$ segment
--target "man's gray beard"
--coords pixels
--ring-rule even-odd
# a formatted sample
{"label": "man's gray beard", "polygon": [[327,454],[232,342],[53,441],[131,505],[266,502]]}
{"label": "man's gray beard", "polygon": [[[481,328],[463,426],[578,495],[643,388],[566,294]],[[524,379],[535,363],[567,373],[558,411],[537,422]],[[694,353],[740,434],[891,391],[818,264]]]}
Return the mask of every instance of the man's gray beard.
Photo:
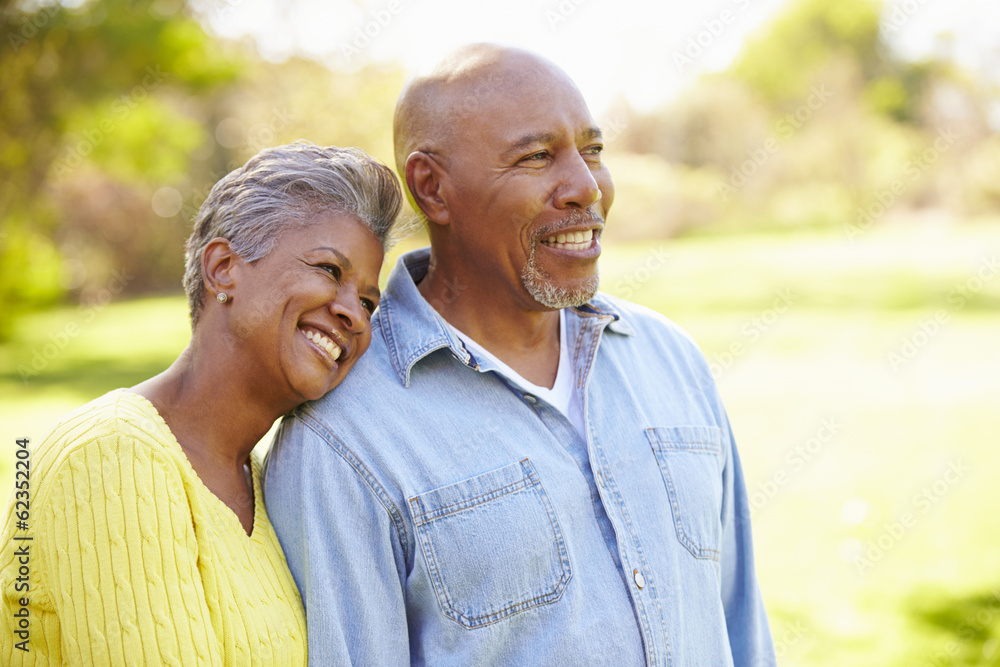
{"label": "man's gray beard", "polygon": [[559,309],[584,305],[596,294],[599,288],[599,276],[597,272],[582,285],[574,289],[570,289],[554,284],[551,277],[541,271],[535,261],[537,242],[532,247],[526,264],[522,270],[521,275],[522,283],[531,296],[541,305],[554,309]]}

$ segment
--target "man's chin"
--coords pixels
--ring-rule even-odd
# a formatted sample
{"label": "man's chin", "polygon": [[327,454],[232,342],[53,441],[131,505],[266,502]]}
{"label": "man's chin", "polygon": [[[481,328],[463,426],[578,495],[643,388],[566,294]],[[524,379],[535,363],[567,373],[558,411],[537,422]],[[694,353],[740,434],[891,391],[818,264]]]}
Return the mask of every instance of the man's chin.
{"label": "man's chin", "polygon": [[[546,258],[539,258],[539,244],[532,244],[531,251],[521,272],[522,284],[537,303],[548,308],[557,309],[580,306],[590,301],[599,289],[599,276],[596,259],[600,252],[599,245],[595,256],[588,262],[572,262],[570,267],[565,266],[563,262],[557,262],[556,266],[559,270],[555,273],[562,276],[561,280],[544,268]],[[578,273],[571,278],[566,275],[568,267],[570,274]]]}
{"label": "man's chin", "polygon": [[580,306],[589,302],[597,292],[599,288],[599,277],[596,273],[590,278],[571,286],[559,284],[548,278],[542,276],[537,273],[525,272],[522,276],[522,281],[527,291],[538,303],[548,308],[557,309]]}

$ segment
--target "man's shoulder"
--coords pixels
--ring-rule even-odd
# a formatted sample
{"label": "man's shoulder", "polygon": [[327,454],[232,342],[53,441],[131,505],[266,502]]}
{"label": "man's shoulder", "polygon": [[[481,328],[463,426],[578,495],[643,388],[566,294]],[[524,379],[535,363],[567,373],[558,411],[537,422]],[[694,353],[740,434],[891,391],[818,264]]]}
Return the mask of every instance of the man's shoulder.
{"label": "man's shoulder", "polygon": [[404,369],[396,368],[401,362],[393,358],[392,350],[386,340],[379,322],[373,318],[373,332],[370,347],[358,360],[339,386],[321,398],[304,404],[292,413],[293,418],[313,422],[318,422],[328,426],[353,421],[364,415],[378,415],[377,421],[383,419],[392,403],[398,399],[397,393],[404,391]]}
{"label": "man's shoulder", "polygon": [[622,328],[630,331],[641,338],[654,336],[675,341],[683,346],[698,349],[695,341],[686,330],[662,313],[643,305],[602,292],[597,295],[593,303],[601,310],[606,310],[617,315],[623,324]]}

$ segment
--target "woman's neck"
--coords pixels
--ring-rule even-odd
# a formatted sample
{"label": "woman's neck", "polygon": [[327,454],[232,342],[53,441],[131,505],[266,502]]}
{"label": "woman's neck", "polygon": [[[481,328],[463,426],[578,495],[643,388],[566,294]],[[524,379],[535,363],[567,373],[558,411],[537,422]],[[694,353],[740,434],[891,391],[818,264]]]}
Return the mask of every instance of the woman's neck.
{"label": "woman's neck", "polygon": [[191,343],[171,366],[162,373],[131,388],[150,401],[167,424],[192,463],[200,462],[219,470],[243,470],[251,451],[278,418],[295,407],[291,404],[276,405],[274,399],[254,390],[253,378],[244,377],[248,365],[239,363],[229,351],[207,349],[203,341],[193,338]]}

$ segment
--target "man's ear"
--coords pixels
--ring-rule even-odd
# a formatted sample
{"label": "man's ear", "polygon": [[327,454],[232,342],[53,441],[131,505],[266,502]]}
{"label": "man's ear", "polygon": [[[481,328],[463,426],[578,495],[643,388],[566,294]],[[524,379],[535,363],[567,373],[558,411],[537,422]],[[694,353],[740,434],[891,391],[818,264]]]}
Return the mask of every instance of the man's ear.
{"label": "man's ear", "polygon": [[233,292],[236,286],[236,278],[234,270],[241,260],[232,248],[229,240],[219,237],[215,237],[207,244],[202,254],[202,273],[207,293],[210,297],[214,298],[221,292],[225,292],[230,297],[234,296]]}
{"label": "man's ear", "polygon": [[442,184],[446,175],[440,163],[429,153],[422,151],[415,151],[408,156],[405,163],[405,178],[407,187],[417,205],[430,222],[442,225],[450,224],[450,212],[442,194]]}

